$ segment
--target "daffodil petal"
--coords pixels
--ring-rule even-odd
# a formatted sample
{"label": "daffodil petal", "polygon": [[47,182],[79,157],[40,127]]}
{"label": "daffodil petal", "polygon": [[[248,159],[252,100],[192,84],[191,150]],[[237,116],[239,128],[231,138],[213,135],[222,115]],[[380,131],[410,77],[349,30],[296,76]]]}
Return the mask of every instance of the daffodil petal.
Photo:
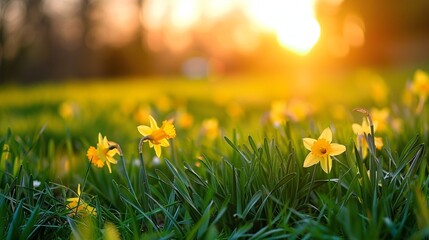
{"label": "daffodil petal", "polygon": [[149,116],[150,124],[152,129],[159,129],[159,128],[154,118],[150,115]]}
{"label": "daffodil petal", "polygon": [[113,164],[117,164],[117,160],[110,156],[108,156],[106,157],[107,161],[108,162],[109,162]]}
{"label": "daffodil petal", "polygon": [[67,202],[75,202],[79,201],[79,198],[77,197],[73,197],[75,198],[67,198]]}
{"label": "daffodil petal", "polygon": [[373,121],[374,132],[377,130],[378,126],[378,121]]}
{"label": "daffodil petal", "polygon": [[100,132],[98,135],[98,143],[101,144],[103,139],[102,135],[101,134]]}
{"label": "daffodil petal", "polygon": [[154,145],[155,152],[158,158],[160,158],[161,154],[161,146],[159,145]]}
{"label": "daffodil petal", "polygon": [[368,144],[363,144],[361,151],[362,149],[362,158],[366,158],[367,154],[368,154],[368,150],[366,146]]}
{"label": "daffodil petal", "polygon": [[163,139],[160,141],[160,145],[163,147],[167,147],[170,146],[169,141],[167,139]]}
{"label": "daffodil petal", "polygon": [[106,155],[110,157],[112,157],[117,154],[119,154],[119,150],[115,148],[113,149],[108,151]]}
{"label": "daffodil petal", "polygon": [[327,159],[324,159],[320,161],[320,164],[322,169],[325,173],[329,173],[331,171],[332,165],[332,160],[330,156],[328,156]]}
{"label": "daffodil petal", "polygon": [[329,155],[334,156],[338,155],[346,151],[346,147],[343,145],[335,143],[331,143],[333,144],[330,144],[330,151]]}
{"label": "daffodil petal", "polygon": [[317,157],[310,152],[307,156],[304,161],[304,166],[302,167],[309,167],[313,165],[318,163],[319,162],[321,158]]}
{"label": "daffodil petal", "polygon": [[361,125],[355,123],[351,125],[353,126],[352,127],[353,131],[356,135],[363,134],[363,130]]}
{"label": "daffodil petal", "polygon": [[106,135],[103,139],[102,144],[104,148],[109,148],[109,146],[108,141]]}
{"label": "daffodil petal", "polygon": [[313,144],[318,140],[311,138],[303,138],[303,143],[306,149],[311,151],[312,149]]}
{"label": "daffodil petal", "polygon": [[374,141],[376,148],[380,150],[383,146],[383,142],[381,137],[376,137],[374,138],[375,142]]}
{"label": "daffodil petal", "polygon": [[148,127],[150,126],[141,125],[137,127],[138,130],[140,134],[144,135],[142,136],[147,136],[151,135],[153,131],[152,128]]}
{"label": "daffodil petal", "polygon": [[106,163],[108,167],[109,173],[112,173],[111,166],[110,167],[110,162],[108,161],[106,161]]}
{"label": "daffodil petal", "polygon": [[319,138],[320,139],[324,139],[329,143],[331,143],[332,139],[332,132],[329,127],[325,129],[324,129]]}

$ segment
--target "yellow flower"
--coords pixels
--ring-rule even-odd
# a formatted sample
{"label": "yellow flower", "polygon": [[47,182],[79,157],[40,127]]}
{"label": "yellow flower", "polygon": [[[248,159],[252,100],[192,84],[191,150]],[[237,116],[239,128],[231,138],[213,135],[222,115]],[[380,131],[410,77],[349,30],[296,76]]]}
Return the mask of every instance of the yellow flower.
{"label": "yellow flower", "polygon": [[309,167],[320,162],[323,171],[327,173],[331,172],[332,165],[332,161],[331,156],[335,156],[340,154],[346,151],[346,147],[343,145],[335,143],[331,143],[332,139],[332,132],[329,128],[325,128],[322,133],[318,139],[307,138],[303,138],[303,141],[305,148],[311,151],[307,156],[304,162],[304,167]]}
{"label": "yellow flower", "polygon": [[193,124],[194,119],[192,115],[185,110],[187,109],[181,109],[177,111],[176,116],[176,122],[179,127],[184,128],[190,128]]}
{"label": "yellow flower", "polygon": [[[77,209],[77,213],[80,213],[86,215],[96,215],[96,210],[95,208],[90,206],[81,198],[80,197],[81,193],[80,188],[80,184],[78,184],[78,188],[77,191],[78,197],[71,198],[67,198],[67,202],[70,202],[67,204],[67,208],[71,210],[71,213],[69,214],[73,215],[76,214],[76,207]],[[78,205],[79,202],[79,207]]]}
{"label": "yellow flower", "polygon": [[378,108],[373,108],[372,107],[370,116],[371,115],[374,122],[374,123],[378,123],[377,130],[380,132],[385,131],[387,127],[387,123],[389,119],[390,112],[388,108],[376,109]]}
{"label": "yellow flower", "polygon": [[411,89],[412,91],[413,92],[418,95],[422,98],[426,99],[429,93],[429,77],[425,72],[421,70],[417,70],[415,73],[414,78]]}
{"label": "yellow flower", "polygon": [[106,222],[104,225],[104,239],[107,240],[121,240],[120,235],[118,230],[114,224],[110,222]]}
{"label": "yellow flower", "polygon": [[110,164],[117,164],[117,160],[113,157],[117,154],[119,154],[119,152],[117,148],[112,149],[106,136],[103,138],[101,134],[102,133],[99,133],[98,138],[97,148],[96,148],[92,146],[88,149],[87,154],[88,159],[92,162],[92,164],[100,168],[104,167],[105,162],[106,163],[109,171],[109,173],[112,173]]}
{"label": "yellow flower", "polygon": [[207,119],[202,122],[202,132],[208,139],[212,140],[216,139],[219,135],[219,124],[217,119],[215,118],[209,118],[211,119]]}
{"label": "yellow flower", "polygon": [[141,125],[137,127],[138,131],[143,135],[145,139],[144,141],[149,141],[149,145],[151,148],[153,147],[158,158],[161,156],[161,147],[167,147],[170,145],[168,140],[175,137],[176,133],[175,128],[171,121],[166,121],[168,120],[163,121],[161,128],[159,128],[155,120],[152,116],[149,116],[150,124],[150,128],[149,126]]}
{"label": "yellow flower", "polygon": [[59,107],[58,111],[61,117],[65,119],[71,119],[75,117],[78,113],[79,112],[79,108],[77,104],[73,102],[69,101],[65,101],[67,102],[63,102]]}
{"label": "yellow flower", "polygon": [[3,149],[0,155],[0,161],[2,161],[8,159],[10,150],[10,148],[8,144],[4,144],[3,147]]}
{"label": "yellow flower", "polygon": [[425,72],[421,70],[417,70],[414,76],[414,80],[411,87],[411,91],[415,94],[419,96],[419,100],[418,105],[416,111],[416,113],[421,113],[422,111],[428,95],[429,93],[429,77]]}
{"label": "yellow flower", "polygon": [[287,110],[287,105],[285,101],[273,101],[271,105],[271,109],[269,113],[269,117],[274,126],[280,126],[280,125],[285,123],[286,122]]}
{"label": "yellow flower", "polygon": [[[362,158],[364,158],[367,156],[368,144],[365,137],[365,133],[367,135],[371,133],[371,131],[370,127],[367,122],[365,117],[364,117],[361,125],[355,123],[353,124],[352,125],[353,132],[357,135],[356,145],[358,149],[361,153],[362,154]],[[377,149],[381,149],[383,147],[383,143],[382,138],[378,137],[374,137],[375,145]],[[377,122],[374,122],[374,132],[376,131],[378,124]]]}
{"label": "yellow flower", "polygon": [[242,107],[239,103],[235,102],[232,102],[228,104],[226,108],[226,111],[230,117],[234,120],[238,120],[239,119],[244,115],[244,111]]}
{"label": "yellow flower", "polygon": [[310,114],[311,110],[310,104],[304,101],[297,99],[292,99],[292,100],[288,102],[286,113],[287,116],[292,120],[296,122],[304,120],[309,114]]}

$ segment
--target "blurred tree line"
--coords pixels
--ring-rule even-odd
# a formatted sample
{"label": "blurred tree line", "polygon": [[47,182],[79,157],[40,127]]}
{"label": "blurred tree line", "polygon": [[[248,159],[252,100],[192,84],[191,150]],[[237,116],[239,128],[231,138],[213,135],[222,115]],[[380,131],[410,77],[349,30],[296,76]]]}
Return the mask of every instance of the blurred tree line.
{"label": "blurred tree line", "polygon": [[[182,61],[190,56],[199,54],[209,58],[211,53],[197,42],[185,54],[177,55],[166,50],[153,52],[145,40],[147,34],[141,21],[143,1],[137,0],[116,1],[127,4],[133,14],[121,13],[122,5],[105,5],[113,1],[92,0],[0,0],[0,83],[11,81],[16,82],[31,82],[43,80],[58,80],[70,78],[104,78],[124,76],[137,76],[161,74],[180,74]],[[429,49],[429,1],[417,0],[410,2],[399,0],[344,0],[341,6],[342,10],[336,13],[334,18],[341,18],[345,12],[358,12],[365,23],[365,46],[350,53],[347,57],[339,59],[332,58],[330,63],[347,65],[366,64],[374,65],[427,64]],[[222,71],[229,72],[261,68],[279,69],[283,70],[288,67],[294,67],[295,56],[282,50],[278,45],[272,44],[272,39],[264,42],[252,53],[241,54],[237,52],[220,58],[223,63]],[[314,65],[325,66],[328,56],[319,53],[312,61]],[[109,20],[127,18],[135,19],[117,26]],[[320,44],[314,51],[323,52],[324,45]],[[222,22],[217,27],[227,27],[228,23]],[[330,14],[325,12],[319,17],[326,18]],[[132,29],[131,33],[126,29]]]}

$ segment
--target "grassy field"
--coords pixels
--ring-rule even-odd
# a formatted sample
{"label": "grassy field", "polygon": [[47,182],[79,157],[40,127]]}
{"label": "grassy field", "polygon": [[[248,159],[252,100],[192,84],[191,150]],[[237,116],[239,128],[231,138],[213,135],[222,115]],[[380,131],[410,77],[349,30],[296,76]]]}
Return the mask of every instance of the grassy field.
{"label": "grassy field", "polygon": [[415,70],[381,75],[368,70],[323,78],[302,73],[291,76],[226,77],[195,81],[180,79],[117,79],[109,81],[85,81],[25,86],[8,85],[0,87],[0,226],[0,236],[4,239],[222,239],[419,239],[429,237],[429,182],[426,146],[429,142],[429,111],[426,100],[429,91],[427,74]]}

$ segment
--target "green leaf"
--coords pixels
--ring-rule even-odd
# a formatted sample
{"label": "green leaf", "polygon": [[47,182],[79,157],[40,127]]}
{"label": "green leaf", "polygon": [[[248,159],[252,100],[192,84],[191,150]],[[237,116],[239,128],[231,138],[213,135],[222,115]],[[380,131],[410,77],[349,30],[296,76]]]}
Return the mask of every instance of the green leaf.
{"label": "green leaf", "polygon": [[9,227],[6,239],[9,240],[19,239],[20,233],[21,232],[19,228],[23,225],[23,201],[25,200],[21,200],[18,204],[19,205],[15,208],[12,220],[9,225]]}
{"label": "green leaf", "polygon": [[31,214],[27,221],[23,227],[24,227],[20,235],[20,239],[28,239],[31,232],[32,232],[36,222],[37,222],[39,216],[40,210],[40,205],[37,205],[31,212]]}

